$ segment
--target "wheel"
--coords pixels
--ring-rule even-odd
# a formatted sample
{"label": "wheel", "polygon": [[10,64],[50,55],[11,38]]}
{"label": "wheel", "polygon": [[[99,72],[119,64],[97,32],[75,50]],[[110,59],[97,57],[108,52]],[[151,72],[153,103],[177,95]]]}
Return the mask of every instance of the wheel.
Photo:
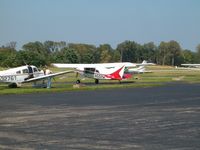
{"label": "wheel", "polygon": [[10,88],[17,88],[17,84],[16,83],[12,83],[7,86]]}
{"label": "wheel", "polygon": [[95,84],[99,84],[99,80],[97,79],[95,79]]}
{"label": "wheel", "polygon": [[78,80],[77,79],[76,84],[80,84],[80,80]]}

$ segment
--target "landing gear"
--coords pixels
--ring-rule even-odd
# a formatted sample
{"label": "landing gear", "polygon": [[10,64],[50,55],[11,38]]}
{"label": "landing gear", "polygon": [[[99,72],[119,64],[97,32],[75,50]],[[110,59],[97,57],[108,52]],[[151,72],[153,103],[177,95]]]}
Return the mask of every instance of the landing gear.
{"label": "landing gear", "polygon": [[80,84],[80,80],[78,80],[77,79],[76,84]]}
{"label": "landing gear", "polygon": [[16,83],[12,83],[7,86],[10,88],[17,88],[17,84]]}
{"label": "landing gear", "polygon": [[99,84],[99,80],[97,79],[95,79],[95,84]]}

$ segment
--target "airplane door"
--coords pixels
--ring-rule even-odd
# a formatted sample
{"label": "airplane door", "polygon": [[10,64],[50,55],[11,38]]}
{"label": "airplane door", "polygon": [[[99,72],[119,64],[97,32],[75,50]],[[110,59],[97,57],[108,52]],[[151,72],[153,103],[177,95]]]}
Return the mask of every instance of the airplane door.
{"label": "airplane door", "polygon": [[85,77],[91,78],[95,78],[94,77],[95,68],[84,68],[84,73]]}
{"label": "airplane door", "polygon": [[28,66],[28,69],[29,79],[34,77],[33,74],[33,70],[31,66]]}
{"label": "airplane door", "polygon": [[28,72],[29,74],[33,73],[32,67],[30,66],[28,66]]}

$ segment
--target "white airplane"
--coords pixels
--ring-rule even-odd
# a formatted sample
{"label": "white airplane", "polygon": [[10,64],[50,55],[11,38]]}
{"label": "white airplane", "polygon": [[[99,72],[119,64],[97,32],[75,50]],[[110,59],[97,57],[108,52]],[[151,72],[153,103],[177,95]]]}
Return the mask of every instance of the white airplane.
{"label": "white airplane", "polygon": [[200,67],[200,64],[181,64],[182,66],[191,67],[195,67],[196,68]]}
{"label": "white airplane", "polygon": [[[61,64],[57,63],[51,64],[54,66],[60,68],[68,68],[75,69],[75,73],[76,72],[84,77],[92,78],[95,79],[95,83],[97,84],[99,83],[99,79],[104,79],[117,80],[121,81],[121,80],[129,78],[135,73],[143,73],[145,72],[145,68],[144,67],[148,65],[153,65],[153,63],[148,63],[145,61],[144,60],[141,64],[127,62],[113,63],[108,63],[90,64]],[[76,82],[76,83],[80,83],[80,82],[79,78]]]}
{"label": "white airplane", "polygon": [[180,65],[184,67],[175,67],[178,69],[186,70],[190,70],[199,71],[200,69],[200,64],[182,64]]}
{"label": "white airplane", "polygon": [[36,67],[31,65],[25,65],[27,66],[23,66],[10,69],[2,71],[0,71],[0,82],[8,83],[10,88],[15,88],[19,86],[23,83],[33,82],[35,86],[36,84],[36,82],[40,80],[47,80],[46,88],[51,88],[51,79],[56,76],[61,75],[72,72],[75,72],[73,71],[66,71],[55,73],[53,73],[49,70],[42,71],[44,70],[38,71],[40,70]]}

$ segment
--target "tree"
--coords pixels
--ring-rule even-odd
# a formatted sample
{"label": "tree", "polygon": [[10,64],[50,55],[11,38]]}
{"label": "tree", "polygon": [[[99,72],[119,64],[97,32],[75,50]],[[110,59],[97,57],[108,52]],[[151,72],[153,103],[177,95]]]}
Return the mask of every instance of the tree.
{"label": "tree", "polygon": [[189,50],[183,50],[182,53],[183,58],[183,62],[181,63],[195,63],[195,53]]}
{"label": "tree", "polygon": [[16,50],[10,47],[7,47],[3,46],[1,47],[0,48],[0,66],[7,67],[12,67],[16,65],[14,63],[15,59],[14,59],[17,52]]}
{"label": "tree", "polygon": [[120,52],[116,50],[113,51],[112,62],[120,62]]}
{"label": "tree", "polygon": [[61,50],[61,51],[56,53],[55,58],[55,62],[68,63],[78,63],[78,55],[76,51],[72,49],[66,47]]}
{"label": "tree", "polygon": [[17,52],[11,52],[13,53],[9,53],[9,55],[8,55],[5,57],[4,58],[2,62],[1,60],[1,66],[8,67],[14,67],[18,66],[17,62],[16,55]]}
{"label": "tree", "polygon": [[137,43],[133,41],[125,41],[117,45],[117,52],[118,50],[121,56],[121,62],[127,61],[128,62],[136,62],[136,61],[141,58],[137,58],[140,57],[139,54],[138,48],[139,48]]}
{"label": "tree", "polygon": [[198,44],[196,48],[197,56],[197,62],[200,63],[200,44]]}
{"label": "tree", "polygon": [[26,63],[34,65],[39,66],[49,65],[50,63],[50,56],[47,50],[44,46],[43,43],[42,43],[38,41],[34,42],[30,42],[22,46],[24,53],[25,57],[28,57],[29,59],[24,61],[26,61]]}
{"label": "tree", "polygon": [[143,50],[142,54],[143,60],[148,60],[146,61],[154,62],[155,64],[157,57],[156,59],[157,46],[152,42],[150,42],[143,45]]}
{"label": "tree", "polygon": [[170,65],[174,66],[175,65],[179,65],[179,62],[181,61],[177,60],[181,58],[181,48],[178,42],[177,42],[173,40],[172,40],[168,42],[161,42],[158,48],[161,62],[162,62],[162,65]]}
{"label": "tree", "polygon": [[169,42],[168,43],[169,55],[171,58],[171,65],[173,66],[177,65],[176,61],[176,57],[177,59],[180,55],[181,53],[181,48],[178,42],[177,42],[173,40]]}
{"label": "tree", "polygon": [[25,44],[21,47],[26,51],[31,51],[35,53],[37,53],[41,55],[47,55],[48,53],[48,52],[45,48],[43,44],[44,43],[42,43],[38,41],[34,42],[30,42],[26,44]]}
{"label": "tree", "polygon": [[7,42],[6,47],[11,49],[16,50],[16,48],[17,42],[13,41],[8,43]]}
{"label": "tree", "polygon": [[66,42],[62,41],[58,42],[50,41],[45,41],[44,43],[44,47],[48,53],[52,53],[58,51],[59,51],[64,48],[68,46],[67,45]]}
{"label": "tree", "polygon": [[113,51],[112,47],[108,44],[102,44],[104,45],[100,45],[97,49],[97,50],[99,53],[99,62],[102,63],[107,63],[112,61],[112,55]]}
{"label": "tree", "polygon": [[45,56],[41,55],[38,54],[31,51],[20,50],[17,54],[16,59],[18,60],[18,64],[25,65],[25,64],[39,66],[45,66],[50,64],[47,64]]}
{"label": "tree", "polygon": [[94,63],[95,61],[95,54],[97,50],[97,49],[94,45],[82,44],[77,44],[69,43],[68,46],[68,48],[72,49],[76,51],[77,51],[78,57],[78,62],[81,63]]}
{"label": "tree", "polygon": [[159,48],[158,46],[159,52],[160,58],[159,58],[161,61],[162,65],[165,65],[166,63],[166,58],[167,58],[169,54],[168,45],[167,43],[162,41],[159,46]]}

